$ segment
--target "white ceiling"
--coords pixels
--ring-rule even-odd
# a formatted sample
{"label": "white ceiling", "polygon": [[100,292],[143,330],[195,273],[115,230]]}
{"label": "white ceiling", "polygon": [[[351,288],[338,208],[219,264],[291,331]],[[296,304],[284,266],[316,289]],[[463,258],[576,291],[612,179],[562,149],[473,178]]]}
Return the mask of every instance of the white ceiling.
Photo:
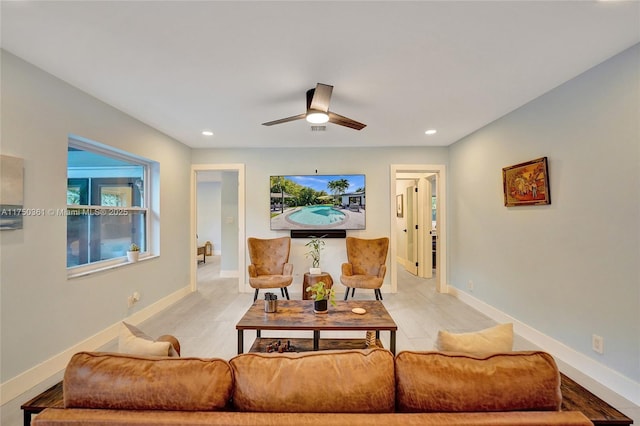
{"label": "white ceiling", "polygon": [[[374,1],[271,2],[169,1],[74,1],[1,1],[1,47],[14,54],[194,148],[227,147],[446,146],[640,41],[640,2],[592,1]],[[304,120],[268,127],[260,123],[305,112],[305,92],[319,82],[334,85],[330,110],[368,124],[361,132],[330,124],[325,132],[313,132]],[[214,131],[213,138],[200,135],[204,128]],[[429,127],[439,130],[433,137],[423,134]]]}

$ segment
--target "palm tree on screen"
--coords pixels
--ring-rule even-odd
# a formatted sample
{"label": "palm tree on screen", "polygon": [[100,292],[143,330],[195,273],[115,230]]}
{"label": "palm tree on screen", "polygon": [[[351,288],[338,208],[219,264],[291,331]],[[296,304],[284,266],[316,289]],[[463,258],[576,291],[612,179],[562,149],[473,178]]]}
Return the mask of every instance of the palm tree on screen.
{"label": "palm tree on screen", "polygon": [[329,181],[327,184],[327,188],[333,193],[334,197],[334,204],[338,204],[338,197],[342,194],[348,189],[350,185],[347,179],[342,178],[334,181]]}

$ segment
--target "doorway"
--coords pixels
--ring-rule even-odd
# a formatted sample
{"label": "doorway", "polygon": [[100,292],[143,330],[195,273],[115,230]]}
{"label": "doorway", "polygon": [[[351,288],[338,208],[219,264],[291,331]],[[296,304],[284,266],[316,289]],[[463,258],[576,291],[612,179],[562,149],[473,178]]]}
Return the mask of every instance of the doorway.
{"label": "doorway", "polygon": [[[223,277],[238,277],[238,292],[243,292],[245,278],[245,199],[244,186],[245,176],[243,164],[216,164],[212,165],[193,165],[191,180],[191,248],[192,246],[190,284],[192,292],[197,290],[198,259],[202,260],[202,255],[198,256],[198,245],[206,240],[213,244],[213,251],[220,256],[220,273]],[[217,204],[218,214],[211,215],[211,221],[217,221],[204,229],[201,220],[199,224],[198,210],[202,208],[200,216],[207,215],[210,208],[215,209]],[[203,202],[208,198],[217,197],[217,200],[207,200],[212,205],[203,207],[199,203],[199,187],[204,189],[200,197]]]}
{"label": "doorway", "polygon": [[390,182],[392,212],[391,216],[390,249],[391,260],[390,267],[391,291],[398,292],[398,268],[403,268],[415,276],[428,279],[435,278],[437,292],[446,292],[446,226],[445,167],[444,165],[401,165],[391,165]]}

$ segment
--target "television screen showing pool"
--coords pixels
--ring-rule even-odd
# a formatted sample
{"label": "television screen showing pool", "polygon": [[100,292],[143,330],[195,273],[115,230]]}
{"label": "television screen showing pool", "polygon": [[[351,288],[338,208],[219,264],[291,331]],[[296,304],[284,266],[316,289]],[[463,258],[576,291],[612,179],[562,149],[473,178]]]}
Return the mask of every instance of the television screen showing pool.
{"label": "television screen showing pool", "polygon": [[365,229],[366,202],[365,191],[365,174],[341,174],[339,175],[283,175],[270,177],[270,230],[360,230]]}

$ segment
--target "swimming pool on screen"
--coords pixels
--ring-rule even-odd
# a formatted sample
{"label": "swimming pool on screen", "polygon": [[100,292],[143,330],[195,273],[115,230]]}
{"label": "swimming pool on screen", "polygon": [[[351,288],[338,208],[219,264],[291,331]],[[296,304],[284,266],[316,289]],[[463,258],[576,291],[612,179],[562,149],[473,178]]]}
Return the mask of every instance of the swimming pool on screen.
{"label": "swimming pool on screen", "polygon": [[345,221],[347,215],[331,206],[306,206],[308,207],[303,207],[287,216],[287,221],[303,225],[323,226],[324,225],[336,225]]}

